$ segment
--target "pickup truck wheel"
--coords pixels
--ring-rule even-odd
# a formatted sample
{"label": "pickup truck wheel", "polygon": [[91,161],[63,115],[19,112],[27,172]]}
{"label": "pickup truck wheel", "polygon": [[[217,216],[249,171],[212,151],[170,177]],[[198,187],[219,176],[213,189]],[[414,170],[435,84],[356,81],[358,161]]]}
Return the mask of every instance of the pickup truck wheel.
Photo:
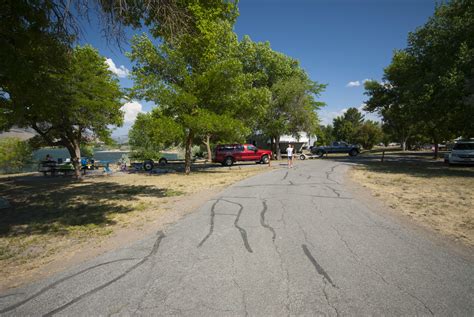
{"label": "pickup truck wheel", "polygon": [[322,158],[324,155],[325,154],[324,151],[320,150],[319,149],[316,153],[316,155],[320,158]]}
{"label": "pickup truck wheel", "polygon": [[358,151],[356,149],[352,149],[349,153],[350,156],[357,156],[358,155]]}
{"label": "pickup truck wheel", "polygon": [[166,166],[167,164],[167,159],[165,158],[161,158],[159,161],[159,165],[162,166]]}
{"label": "pickup truck wheel", "polygon": [[263,155],[261,159],[261,163],[263,164],[267,164],[269,163],[269,159],[268,155]]}
{"label": "pickup truck wheel", "polygon": [[224,166],[232,166],[233,164],[233,158],[229,156],[230,157],[226,157],[224,161]]}
{"label": "pickup truck wheel", "polygon": [[306,158],[307,157],[303,154],[302,153],[299,157],[300,160],[305,160]]}
{"label": "pickup truck wheel", "polygon": [[144,161],[143,165],[143,169],[146,171],[151,171],[153,169],[154,165],[154,164],[153,160],[148,160]]}

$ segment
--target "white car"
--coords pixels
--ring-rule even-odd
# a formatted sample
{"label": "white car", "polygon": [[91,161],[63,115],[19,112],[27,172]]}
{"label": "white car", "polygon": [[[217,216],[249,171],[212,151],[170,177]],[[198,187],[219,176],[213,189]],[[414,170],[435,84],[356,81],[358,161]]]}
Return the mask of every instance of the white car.
{"label": "white car", "polygon": [[456,142],[449,156],[449,164],[474,164],[474,140],[461,140]]}

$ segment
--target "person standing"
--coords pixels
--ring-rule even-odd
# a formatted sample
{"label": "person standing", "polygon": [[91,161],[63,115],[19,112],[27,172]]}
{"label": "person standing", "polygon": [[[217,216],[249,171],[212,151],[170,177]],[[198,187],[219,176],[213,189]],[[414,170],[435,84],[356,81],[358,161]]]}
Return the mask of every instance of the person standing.
{"label": "person standing", "polygon": [[294,149],[292,144],[291,143],[287,146],[289,147],[286,149],[288,161],[288,168],[292,168],[293,166],[293,153]]}

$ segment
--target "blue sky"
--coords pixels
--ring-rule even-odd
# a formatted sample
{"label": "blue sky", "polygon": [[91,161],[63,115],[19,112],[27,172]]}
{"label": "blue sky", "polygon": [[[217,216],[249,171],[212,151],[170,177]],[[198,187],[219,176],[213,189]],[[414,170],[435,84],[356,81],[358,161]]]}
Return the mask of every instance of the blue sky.
{"label": "blue sky", "polygon": [[[328,84],[326,91],[318,98],[328,105],[318,112],[322,123],[326,124],[332,122],[332,118],[343,113],[349,107],[360,107],[366,98],[363,94],[363,80],[368,79],[382,80],[383,70],[390,62],[394,49],[405,48],[408,33],[423,25],[434,12],[436,0],[240,0],[239,7],[240,15],[234,28],[240,39],[243,35],[248,35],[255,41],[269,41],[273,49],[298,59],[313,81]],[[85,28],[85,34],[80,43],[88,43],[99,49],[100,53],[113,61],[117,69],[123,68],[130,70],[132,65],[121,50],[116,47],[107,44],[94,24]],[[127,106],[127,121],[124,127],[116,130],[113,135],[119,136],[126,134],[137,112],[150,110],[152,105],[140,101]],[[123,76],[120,80],[122,87],[129,87],[133,84],[130,79]],[[124,44],[124,49],[129,50],[128,46]],[[375,118],[372,114],[367,118]],[[121,71],[124,76],[126,71]]]}

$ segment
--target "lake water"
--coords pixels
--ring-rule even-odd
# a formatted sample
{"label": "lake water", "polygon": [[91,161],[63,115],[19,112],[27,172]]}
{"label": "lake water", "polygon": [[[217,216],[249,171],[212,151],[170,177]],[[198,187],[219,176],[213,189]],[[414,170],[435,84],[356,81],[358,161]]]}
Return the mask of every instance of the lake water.
{"label": "lake water", "polygon": [[[47,148],[45,149],[40,149],[33,152],[33,160],[38,162],[39,161],[44,160],[47,154],[53,157],[54,161],[61,157],[63,160],[70,157],[69,152],[64,148]],[[111,163],[115,163],[119,161],[123,154],[128,154],[128,151],[102,151],[94,151],[94,159],[101,161],[107,161]]]}
{"label": "lake water", "polygon": [[[64,148],[43,148],[33,152],[33,162],[24,167],[20,172],[33,172],[38,170],[38,163],[45,159],[46,155],[50,155],[55,161],[59,158],[63,159],[63,162],[66,158],[70,158],[69,152]],[[119,161],[123,154],[129,154],[129,151],[94,151],[94,159],[97,161],[106,161],[110,163],[115,163]],[[6,172],[4,171],[0,170],[0,174]]]}

